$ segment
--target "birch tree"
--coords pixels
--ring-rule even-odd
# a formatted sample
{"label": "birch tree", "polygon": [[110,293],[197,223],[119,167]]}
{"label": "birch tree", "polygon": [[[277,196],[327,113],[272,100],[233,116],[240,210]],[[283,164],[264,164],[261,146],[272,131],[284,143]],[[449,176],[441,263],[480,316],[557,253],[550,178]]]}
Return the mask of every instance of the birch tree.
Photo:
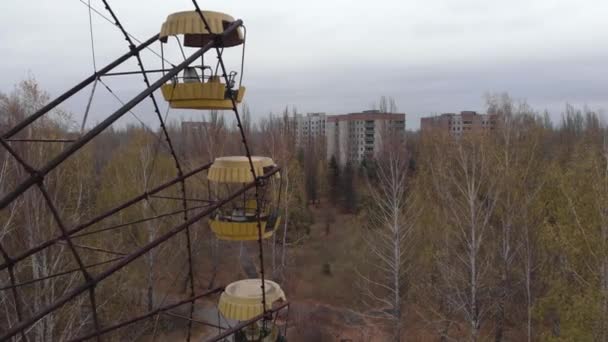
{"label": "birch tree", "polygon": [[[262,150],[264,154],[270,156],[281,169],[281,201],[279,204],[279,208],[281,215],[280,231],[273,234],[272,249],[272,254],[273,276],[278,279],[284,278],[287,264],[287,247],[289,232],[288,228],[291,224],[291,216],[292,212],[298,206],[294,192],[297,187],[297,182],[294,183],[295,175],[301,173],[301,169],[295,159],[296,152],[295,141],[295,133],[292,119],[289,114],[289,110],[286,106],[281,116],[276,117],[271,114],[260,123],[260,142],[263,144],[257,148]],[[277,246],[281,246],[277,253]]]}
{"label": "birch tree", "polygon": [[368,178],[368,190],[372,205],[366,212],[368,220],[363,236],[365,241],[367,260],[365,264],[367,271],[357,271],[363,282],[363,293],[366,306],[372,315],[388,320],[393,332],[394,340],[399,341],[403,335],[404,327],[404,306],[407,295],[408,272],[411,264],[411,238],[418,214],[410,201],[408,188],[407,163],[404,147],[400,149],[391,149],[378,164],[374,174],[375,183]]}
{"label": "birch tree", "polygon": [[[23,316],[29,316],[51,304],[83,280],[80,272],[72,272],[62,276],[54,275],[76,266],[74,258],[63,244],[37,252],[28,259],[15,265],[15,284],[32,281],[29,285],[19,286],[14,290],[7,288],[0,290],[0,329],[6,329],[17,322],[15,294],[20,298]],[[0,240],[9,251],[27,250],[58,235],[58,227],[41,193],[34,188],[25,192],[0,214]],[[88,214],[87,205],[91,199],[92,167],[90,150],[84,149],[46,176],[43,184],[65,224],[75,224]],[[27,337],[34,341],[64,340],[76,337],[91,321],[90,305],[83,297],[68,303],[59,310],[50,313],[33,325],[27,332]],[[0,96],[0,121],[11,127],[22,118],[38,109],[48,101],[48,95],[40,89],[34,80],[26,80],[18,85],[12,94]],[[37,138],[57,139],[65,138],[73,122],[67,113],[55,110],[20,133],[16,137],[28,139]],[[13,144],[14,148],[25,161],[34,167],[39,167],[62,150],[63,143],[29,143]],[[29,174],[3,148],[0,181],[1,193],[6,193]],[[0,273],[0,287],[11,286],[6,271]]]}
{"label": "birch tree", "polygon": [[469,341],[479,341],[482,327],[487,318],[491,308],[488,298],[490,285],[488,272],[491,265],[488,242],[491,219],[496,203],[496,181],[491,173],[489,153],[486,144],[473,138],[454,142],[449,142],[448,146],[437,145],[430,167],[434,194],[437,200],[436,214],[440,215],[440,221],[442,225],[441,249],[436,254],[436,261],[441,281],[440,292],[449,310],[460,313],[468,327]]}
{"label": "birch tree", "polygon": [[[534,267],[532,254],[535,247],[532,238],[531,225],[534,221],[531,216],[534,211],[531,207],[543,183],[536,179],[542,165],[541,157],[538,152],[539,143],[542,133],[538,128],[536,115],[525,102],[516,103],[507,94],[488,96],[488,113],[498,116],[498,126],[491,143],[495,144],[494,176],[499,179],[496,186],[500,189],[496,206],[494,234],[498,264],[496,268],[497,282],[492,294],[496,302],[494,336],[495,341],[502,341],[507,333],[507,321],[512,319],[517,306],[512,304],[514,297],[517,293],[519,280],[516,275],[516,268],[519,261],[523,261],[524,279],[526,290],[527,312],[527,329],[528,339],[531,339],[531,307],[532,303],[531,282],[531,274]],[[521,259],[519,253],[525,253]]]}
{"label": "birch tree", "polygon": [[[97,200],[100,207],[112,205],[143,192],[172,177],[174,173],[170,157],[160,149],[155,148],[156,142],[154,137],[138,127],[130,127],[130,139],[114,156],[100,175],[105,186],[99,191]],[[101,244],[108,248],[128,250],[136,246],[153,241],[168,227],[173,223],[179,222],[179,216],[160,220],[146,221],[137,225],[129,225],[123,230],[116,232],[112,232],[114,238],[111,246],[104,245],[108,242],[108,234],[102,235],[97,239],[93,238],[92,243]],[[169,211],[181,209],[180,202],[172,199],[159,199],[149,198],[128,209],[121,211],[114,220],[118,222],[127,222],[150,217]],[[155,294],[160,268],[157,264],[161,254],[165,252],[168,244],[164,245],[145,254],[144,258],[146,270],[143,274],[146,280],[142,287],[146,289],[144,303],[148,310],[152,310],[155,306]],[[170,197],[179,198],[175,186],[172,192],[162,193]],[[180,253],[171,253],[175,255]]]}

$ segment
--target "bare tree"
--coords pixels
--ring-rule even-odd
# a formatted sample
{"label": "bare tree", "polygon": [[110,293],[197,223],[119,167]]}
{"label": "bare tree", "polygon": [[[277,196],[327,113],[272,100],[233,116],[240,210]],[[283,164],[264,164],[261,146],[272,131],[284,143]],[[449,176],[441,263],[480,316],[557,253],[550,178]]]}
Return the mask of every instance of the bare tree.
{"label": "bare tree", "polygon": [[[286,107],[281,116],[276,117],[271,114],[259,123],[260,139],[263,145],[258,147],[262,149],[264,154],[270,156],[277,164],[281,166],[281,180],[282,184],[281,193],[281,201],[279,209],[281,212],[281,231],[274,234],[272,244],[272,256],[273,274],[276,279],[284,278],[284,273],[287,263],[287,252],[288,228],[290,224],[290,213],[292,209],[294,198],[293,193],[294,189],[293,176],[298,170],[298,165],[294,162],[295,156],[295,133],[292,119],[289,115],[289,109]],[[277,248],[280,244],[280,257],[278,257]]]}
{"label": "bare tree", "polygon": [[[67,292],[74,285],[83,280],[80,272],[68,273],[60,278],[54,275],[75,266],[74,257],[63,244],[39,252],[31,256],[28,261],[14,265],[14,283],[33,281],[30,285],[0,290],[0,329],[7,329],[17,321],[17,299],[21,302],[21,315],[28,316],[48,306]],[[32,248],[41,242],[58,236],[58,226],[41,192],[36,189],[30,189],[0,214],[0,238],[4,245],[16,250]],[[90,200],[92,165],[89,152],[85,149],[46,176],[43,184],[57,211],[67,225],[78,221],[89,212],[84,204]],[[77,335],[91,320],[90,304],[83,297],[42,318],[27,331],[29,340],[42,341],[69,339]],[[48,96],[40,90],[35,80],[26,80],[17,87],[14,93],[8,96],[0,96],[0,120],[11,125],[27,114],[34,112],[48,101]],[[73,122],[67,113],[56,111],[42,118],[19,134],[19,138],[64,138]],[[26,143],[12,146],[24,160],[35,167],[44,163],[62,150],[62,144]],[[3,149],[0,170],[0,194],[8,191],[27,175],[26,170]],[[0,288],[12,284],[4,271],[0,277]],[[30,305],[23,307],[24,301]]]}
{"label": "bare tree", "polygon": [[250,109],[247,103],[243,103],[242,107],[241,122],[244,132],[247,137],[251,136],[251,131],[252,133],[253,126]]}
{"label": "bare tree", "polygon": [[372,105],[372,109],[377,109],[382,113],[395,113],[399,110],[394,99],[392,96],[388,96],[382,95],[384,96],[381,96],[376,106],[376,102]]}
{"label": "bare tree", "polygon": [[381,113],[387,113],[389,109],[389,105],[388,102],[387,97],[383,95],[380,99],[378,104],[378,108]]}
{"label": "bare tree", "polygon": [[600,323],[600,338],[604,341],[608,340],[608,251],[608,225],[608,148],[608,135],[604,133],[603,140],[602,157],[600,162],[596,169],[596,176],[598,181],[596,194],[598,201],[597,209],[600,219],[600,232],[602,246],[604,251],[601,255],[600,278],[602,303],[601,304],[601,313],[603,318]]}
{"label": "bare tree", "polygon": [[532,340],[532,273],[535,268],[534,255],[537,249],[535,245],[534,233],[540,226],[533,205],[544,183],[538,179],[543,163],[538,152],[539,141],[542,135],[542,124],[535,114],[525,102],[515,103],[507,94],[488,96],[488,112],[499,116],[499,127],[495,134],[496,150],[495,174],[499,181],[500,194],[496,207],[496,249],[498,264],[497,271],[499,279],[494,292],[496,296],[495,329],[495,341],[504,340],[507,330],[507,322],[514,313],[516,306],[512,305],[517,289],[516,267],[519,260],[523,262],[524,279],[527,307],[527,328],[528,340]]}
{"label": "bare tree", "polygon": [[410,239],[418,214],[410,202],[408,191],[407,164],[407,158],[403,149],[393,149],[378,162],[378,166],[375,170],[375,185],[368,177],[368,190],[373,203],[367,212],[369,220],[364,234],[365,244],[368,256],[366,266],[370,268],[367,272],[359,271],[363,284],[365,303],[375,316],[387,319],[392,327],[395,341],[400,341],[403,331],[404,312],[403,311],[406,295],[407,276],[411,261]]}
{"label": "bare tree", "polygon": [[224,143],[227,137],[224,115],[219,113],[216,109],[209,112],[209,117],[204,126],[205,130],[203,133],[201,144],[206,148],[207,160],[211,161],[220,156],[224,156],[225,143]]}
{"label": "bare tree", "polygon": [[439,288],[449,311],[460,312],[469,326],[469,340],[479,341],[482,325],[491,308],[487,300],[489,287],[488,273],[491,259],[488,249],[488,231],[497,200],[496,191],[496,182],[491,172],[489,153],[484,142],[471,139],[455,142],[450,142],[448,146],[436,146],[436,155],[430,167],[434,193],[438,200],[438,209],[443,227],[443,248],[437,254],[436,260],[441,280]]}
{"label": "bare tree", "polygon": [[396,103],[393,97],[389,97],[389,113],[396,113],[398,110]]}

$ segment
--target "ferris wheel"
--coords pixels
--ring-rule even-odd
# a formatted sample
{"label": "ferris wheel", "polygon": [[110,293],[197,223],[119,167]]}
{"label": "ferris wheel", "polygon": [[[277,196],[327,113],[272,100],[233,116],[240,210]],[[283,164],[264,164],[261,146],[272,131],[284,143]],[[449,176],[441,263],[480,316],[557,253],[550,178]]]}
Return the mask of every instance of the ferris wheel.
{"label": "ferris wheel", "polygon": [[[170,14],[162,25],[159,33],[137,44],[133,36],[128,33],[107,1],[102,0],[111,20],[118,27],[129,45],[129,51],[91,75],[13,126],[0,136],[0,143],[9,155],[27,172],[27,176],[3,194],[0,200],[0,210],[8,212],[26,192],[39,191],[58,228],[57,235],[22,250],[11,250],[0,238],[0,272],[6,274],[6,285],[0,288],[14,302],[14,318],[6,331],[0,331],[0,340],[28,340],[28,331],[40,320],[83,296],[92,312],[92,324],[74,340],[102,339],[105,335],[155,317],[180,306],[189,306],[189,314],[184,318],[187,322],[187,341],[192,338],[192,323],[201,323],[218,328],[218,332],[210,341],[231,339],[235,341],[286,341],[289,304],[281,285],[268,279],[264,271],[264,240],[272,237],[281,220],[279,212],[282,184],[280,169],[270,157],[253,155],[237,106],[244,100],[246,89],[243,83],[243,66],[245,58],[246,31],[242,21],[224,13],[201,10],[194,0],[194,10]],[[45,178],[147,98],[152,102],[165,147],[174,161],[175,177],[74,225],[69,225],[55,205],[62,199],[49,196]],[[97,314],[100,304],[96,292],[106,279],[132,264],[157,247],[181,237],[186,236],[189,290],[186,297],[116,321],[103,321]],[[110,261],[91,265],[84,262],[82,247],[74,242],[77,237],[108,231],[128,224],[123,222],[111,227],[92,231],[95,225],[104,222],[174,186],[179,187],[182,221],[144,244]],[[167,117],[162,115],[154,93],[159,89],[169,108],[176,109],[233,111],[245,154],[238,156],[221,156],[206,164],[186,168],[184,161],[179,158],[166,125]],[[258,242],[259,276],[249,279],[235,279],[229,284],[201,292],[196,290],[193,252],[192,225],[205,219],[214,235],[228,243],[243,241]],[[63,148],[41,165],[30,165],[13,145],[21,133],[63,103],[88,87],[92,89],[80,132],[74,139],[49,141],[62,143]],[[72,284],[62,295],[35,312],[25,315],[25,309],[33,299],[24,294],[23,287],[50,278],[19,279],[18,266],[39,253],[58,244],[65,246],[78,265],[69,273],[82,273],[82,282]],[[146,88],[129,100],[122,100],[119,108],[88,130],[84,130],[90,104],[99,83],[115,94],[102,79],[126,74],[142,75]],[[194,306],[200,299],[219,295],[215,306],[226,322],[233,322],[232,326],[200,321],[194,317]],[[208,185],[207,197],[196,199],[207,204],[193,215],[186,189],[187,179],[204,174]],[[157,70],[147,70],[139,54],[159,43],[161,68]],[[224,50],[241,48],[241,62],[236,71],[230,70],[223,57]],[[185,60],[175,65],[167,62],[164,51],[178,48]],[[140,70],[129,72],[111,72],[134,57]],[[21,139],[22,143],[44,141],[43,139]],[[149,77],[154,71],[161,76],[153,82]],[[101,272],[91,272],[91,267],[104,267]],[[162,215],[144,219],[150,221],[159,219]]]}

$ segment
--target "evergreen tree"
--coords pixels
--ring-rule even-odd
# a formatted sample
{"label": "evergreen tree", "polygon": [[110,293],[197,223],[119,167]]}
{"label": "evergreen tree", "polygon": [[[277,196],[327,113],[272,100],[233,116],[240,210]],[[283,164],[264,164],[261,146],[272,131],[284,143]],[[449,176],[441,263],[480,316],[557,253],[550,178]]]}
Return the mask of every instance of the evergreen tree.
{"label": "evergreen tree", "polygon": [[344,196],[343,207],[346,212],[351,213],[355,213],[357,210],[357,196],[355,184],[355,171],[353,166],[350,160],[346,165],[344,169],[344,174],[342,180],[342,187],[341,192]]}

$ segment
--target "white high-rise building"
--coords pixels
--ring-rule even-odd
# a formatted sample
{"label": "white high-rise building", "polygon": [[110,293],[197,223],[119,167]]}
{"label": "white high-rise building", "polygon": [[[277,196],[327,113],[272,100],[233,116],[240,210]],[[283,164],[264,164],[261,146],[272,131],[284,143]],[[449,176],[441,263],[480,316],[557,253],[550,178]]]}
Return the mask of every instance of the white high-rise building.
{"label": "white high-rise building", "polygon": [[381,150],[383,137],[386,134],[395,134],[405,140],[405,134],[406,126],[404,113],[381,113],[377,110],[370,110],[359,113],[353,113],[341,115],[328,116],[325,129],[326,135],[327,160],[335,157],[339,165],[344,165],[349,161],[359,163],[366,158],[373,158],[377,157]]}
{"label": "white high-rise building", "polygon": [[307,113],[306,115],[300,114],[296,114],[295,119],[296,145],[301,147],[309,143],[314,140],[315,141],[320,138],[325,138],[326,120],[327,117],[325,113]]}

